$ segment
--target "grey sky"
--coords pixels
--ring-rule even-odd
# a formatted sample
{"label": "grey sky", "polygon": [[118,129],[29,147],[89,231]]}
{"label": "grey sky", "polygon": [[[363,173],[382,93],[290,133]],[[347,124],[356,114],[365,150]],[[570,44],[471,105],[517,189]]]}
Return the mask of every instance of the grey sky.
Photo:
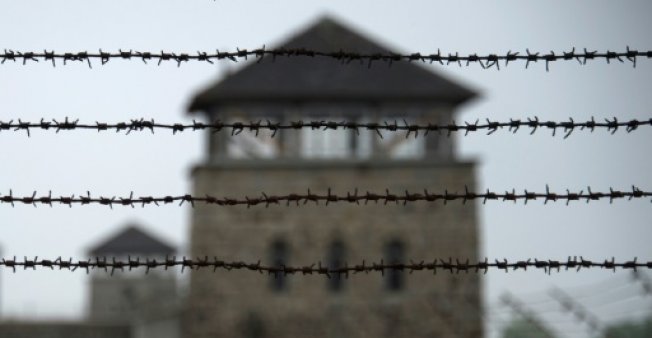
{"label": "grey sky", "polygon": [[[24,1],[3,1],[0,17],[0,49],[69,51],[122,49],[181,51],[247,48],[271,46],[326,12],[400,51],[483,53],[514,51],[560,51],[575,48],[652,50],[652,4],[648,1],[548,1],[532,2],[400,1],[122,1]],[[64,194],[91,192],[108,195],[188,193],[190,168],[202,159],[203,135],[189,132],[180,135],[137,133],[128,136],[79,131],[62,133],[35,131],[29,140],[24,133],[0,132],[0,191],[28,195],[34,190]],[[23,65],[11,63],[0,66],[0,120],[75,117],[87,122],[114,121],[143,117],[165,122],[189,121],[184,112],[190,96],[234,64],[187,63],[178,69],[173,62],[160,66],[116,60],[104,66],[97,65],[91,70],[83,62],[55,68],[46,63]],[[543,62],[524,70],[520,63],[498,71],[453,66],[433,68],[481,92],[481,97],[461,109],[458,120],[525,118],[534,115],[550,120],[612,117],[650,119],[652,60],[640,59],[636,69],[627,64],[606,65],[602,60],[581,67],[575,62],[554,62],[547,74]],[[652,161],[647,153],[652,131],[647,128],[629,134],[619,132],[612,136],[603,131],[576,133],[566,140],[542,130],[532,137],[526,133],[458,136],[460,157],[479,161],[478,177],[481,188],[543,190],[548,183],[555,190],[629,188],[633,183],[645,190],[651,190]],[[652,207],[649,201],[626,201],[543,205],[541,201],[526,205],[492,202],[480,207],[483,253],[490,258],[548,257],[562,259],[571,254],[599,260],[607,257],[652,259],[650,216]],[[80,207],[41,207],[0,205],[0,246],[4,256],[83,257],[86,249],[128,221],[138,221],[175,244],[185,247],[190,213],[188,207],[132,208]],[[11,274],[3,270],[0,274],[0,313],[6,317],[72,318],[82,315],[86,280],[83,273],[33,271]],[[486,278],[487,301],[493,304],[502,290],[509,289],[518,294],[542,291],[553,285],[568,287],[626,277],[603,271],[545,275],[541,272],[491,273]],[[605,319],[619,311],[648,308],[652,302],[644,301],[605,311]]]}

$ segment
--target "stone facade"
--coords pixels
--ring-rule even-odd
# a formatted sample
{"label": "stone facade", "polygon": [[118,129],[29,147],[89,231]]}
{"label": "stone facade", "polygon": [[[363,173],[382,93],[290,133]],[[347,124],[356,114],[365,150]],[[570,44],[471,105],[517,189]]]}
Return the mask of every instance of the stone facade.
{"label": "stone facade", "polygon": [[88,323],[40,322],[8,322],[0,323],[0,337],[23,338],[133,338],[130,327],[125,325],[100,325]]}
{"label": "stone facade", "polygon": [[[482,322],[478,315],[480,310],[480,281],[476,273],[452,275],[443,271],[434,276],[428,272],[403,273],[403,287],[398,290],[387,290],[388,275],[383,278],[379,273],[351,275],[337,292],[329,289],[327,279],[322,276],[287,276],[283,291],[273,290],[273,277],[246,271],[215,272],[200,269],[192,272],[189,298],[183,337],[192,338],[223,337],[427,337],[482,337]],[[197,205],[193,212],[191,232],[191,250],[193,257],[215,256],[225,259],[273,264],[273,243],[284,242],[287,248],[285,265],[301,265],[320,261],[327,265],[331,243],[342,243],[342,260],[350,263],[388,261],[387,250],[388,243],[402,243],[404,259],[425,260],[448,257],[478,259],[479,251],[475,203],[439,203],[418,202],[405,205],[383,204],[353,205],[345,203],[292,206],[225,207]],[[335,193],[344,194],[355,186],[361,191],[383,192],[386,188],[393,192],[421,192],[425,188],[432,192],[474,189],[474,167],[472,163],[440,162],[423,160],[315,161],[299,160],[225,161],[195,168],[193,174],[195,195],[239,196],[259,196],[261,192],[280,194],[305,191],[308,186],[313,193],[325,193],[329,187]]]}
{"label": "stone facade", "polygon": [[158,274],[165,271],[154,271],[142,277],[142,273],[128,273],[128,277],[117,273],[107,278],[105,271],[97,271],[92,278],[91,297],[89,319],[96,322],[104,322],[125,324],[130,323],[136,318],[147,317],[150,312],[162,312],[166,309],[171,308],[176,309],[178,305],[176,282],[173,273],[177,271],[170,271],[166,274]]}
{"label": "stone facade", "polygon": [[[173,269],[169,271],[158,270],[150,271],[147,275],[143,275],[142,271],[124,272],[117,273],[110,277],[103,271],[97,271],[92,278],[91,285],[91,295],[90,310],[88,317],[89,323],[107,323],[124,325],[132,328],[132,338],[180,338],[179,312],[181,300],[177,291],[176,274],[177,270]],[[159,261],[165,258],[157,257]]]}

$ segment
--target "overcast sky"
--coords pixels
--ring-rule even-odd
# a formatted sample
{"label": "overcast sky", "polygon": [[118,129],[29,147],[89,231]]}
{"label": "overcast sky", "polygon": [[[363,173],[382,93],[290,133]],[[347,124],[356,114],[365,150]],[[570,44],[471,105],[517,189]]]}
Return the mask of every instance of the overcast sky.
{"label": "overcast sky", "polygon": [[[497,3],[453,1],[320,1],[169,1],[165,0],[147,1],[33,1],[3,1],[0,16],[0,49],[74,51],[123,49],[181,51],[270,47],[327,12],[387,45],[404,52],[504,53],[508,51],[562,51],[575,47],[601,50],[652,49],[652,4],[648,1],[513,1]],[[0,132],[0,192],[27,195],[34,191],[66,195],[90,192],[106,195],[147,195],[182,194],[190,191],[189,169],[202,160],[203,134],[187,132],[181,135],[134,133],[128,136],[84,131],[55,133],[35,130],[29,139],[24,133]],[[235,65],[224,62],[213,65],[202,63],[151,65],[115,60],[104,66],[75,63],[54,69],[49,63],[6,63],[0,66],[0,120],[20,119],[27,120],[77,118],[86,122],[123,120],[144,117],[163,122],[190,121],[184,111],[192,95]],[[649,119],[652,105],[652,60],[640,59],[637,67],[616,62],[608,66],[602,59],[580,67],[576,62],[556,62],[547,73],[542,62],[525,71],[522,63],[497,71],[478,67],[428,66],[482,93],[479,98],[461,108],[457,122],[488,118],[500,120],[533,116],[553,120],[601,118]],[[477,132],[466,137],[456,135],[459,157],[478,161],[479,187],[495,190],[543,190],[548,183],[553,190],[581,190],[590,185],[594,190],[629,189],[633,183],[644,190],[652,190],[651,127],[630,133],[579,132],[564,140],[543,130],[533,136],[500,131],[489,137]],[[608,258],[652,260],[651,227],[652,204],[646,200],[583,203],[521,204],[491,202],[479,207],[483,255],[492,258],[520,259],[530,257],[562,259],[573,254],[592,259]],[[68,208],[0,205],[0,247],[4,256],[85,257],[85,250],[132,220],[186,250],[190,209],[186,207],[134,208],[89,206]],[[32,271],[13,273],[0,271],[0,314],[6,318],[77,318],[83,314],[86,290],[85,273]],[[628,275],[599,271],[545,275],[541,272],[493,273],[484,278],[487,304],[493,304],[506,288],[528,299],[546,299],[542,292],[554,285],[581,292],[576,285],[592,285],[596,290],[629,282]],[[599,307],[596,312],[606,321],[635,314],[640,316],[652,303],[648,297]],[[550,318],[570,336],[584,336],[584,329],[561,319]],[[638,292],[633,283],[626,292]]]}

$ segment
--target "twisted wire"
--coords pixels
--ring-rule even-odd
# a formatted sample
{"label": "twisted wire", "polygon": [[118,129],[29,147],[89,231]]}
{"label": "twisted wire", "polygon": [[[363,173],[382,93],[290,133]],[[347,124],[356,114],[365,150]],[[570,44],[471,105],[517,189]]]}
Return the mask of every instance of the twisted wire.
{"label": "twisted wire", "polygon": [[249,207],[260,205],[267,207],[284,203],[288,206],[293,203],[297,206],[313,202],[316,206],[322,201],[327,205],[340,202],[360,205],[364,201],[366,205],[370,202],[387,204],[392,202],[405,204],[419,201],[432,202],[442,201],[445,205],[450,201],[460,200],[464,204],[469,201],[480,200],[484,203],[488,201],[516,202],[522,200],[526,205],[528,201],[543,200],[545,205],[549,202],[566,201],[567,206],[571,201],[583,201],[589,202],[608,198],[611,204],[616,199],[639,199],[652,197],[652,192],[644,191],[634,186],[629,190],[615,190],[610,187],[609,192],[594,192],[589,186],[586,193],[582,190],[573,193],[567,189],[565,193],[551,192],[547,185],[544,192],[533,192],[526,190],[522,193],[517,193],[515,189],[503,193],[493,192],[488,189],[483,193],[470,192],[466,187],[463,193],[451,193],[446,190],[442,193],[431,193],[426,189],[421,193],[411,193],[406,189],[403,194],[395,194],[386,189],[384,193],[359,193],[357,189],[344,195],[333,194],[329,187],[326,194],[313,194],[309,188],[306,194],[293,193],[284,195],[269,195],[263,192],[260,197],[252,197],[246,196],[242,198],[218,197],[209,195],[201,196],[186,195],[153,197],[153,196],[135,197],[132,191],[128,197],[110,197],[102,196],[94,197],[87,191],[86,195],[53,196],[51,190],[48,195],[38,196],[35,190],[31,196],[14,196],[11,189],[8,195],[0,195],[0,203],[15,205],[16,203],[23,204],[32,204],[35,208],[38,204],[51,206],[56,203],[70,206],[74,204],[83,205],[96,204],[109,206],[118,205],[135,207],[138,203],[142,206],[151,205],[169,204],[179,202],[179,206],[189,202],[194,208],[196,202],[210,205],[225,206],[245,205]]}
{"label": "twisted wire", "polygon": [[54,130],[57,134],[61,131],[68,131],[81,129],[86,130],[126,132],[127,135],[133,132],[149,131],[153,134],[156,129],[170,130],[174,134],[186,131],[199,131],[208,130],[212,132],[230,131],[231,135],[237,135],[245,131],[254,132],[256,137],[262,129],[272,131],[271,137],[275,136],[278,131],[307,129],[316,130],[334,130],[339,129],[352,130],[359,134],[360,130],[374,131],[379,137],[383,137],[380,131],[399,132],[404,132],[406,138],[411,136],[418,137],[420,132],[425,137],[431,132],[444,133],[448,136],[457,132],[464,132],[465,136],[472,132],[486,131],[488,136],[499,130],[506,129],[514,134],[523,128],[528,128],[531,135],[540,129],[549,129],[554,137],[558,129],[563,131],[565,139],[577,130],[592,132],[596,129],[604,129],[612,134],[622,128],[629,133],[643,126],[652,126],[652,118],[645,120],[629,119],[631,120],[606,119],[602,122],[597,122],[594,117],[584,122],[575,122],[572,117],[567,121],[542,121],[536,116],[525,120],[513,119],[506,121],[495,121],[487,119],[482,123],[478,120],[472,123],[457,124],[454,122],[446,124],[428,124],[409,123],[405,120],[400,123],[396,121],[391,122],[385,121],[381,123],[364,123],[349,121],[293,121],[285,123],[266,121],[234,122],[228,123],[217,121],[210,123],[203,123],[194,121],[190,124],[176,123],[170,124],[158,123],[153,119],[147,120],[143,118],[114,123],[96,122],[94,124],[80,123],[78,119],[70,121],[67,117],[62,121],[42,119],[38,122],[30,122],[19,119],[6,122],[0,120],[0,131],[25,131],[29,137],[31,129]]}
{"label": "twisted wire", "polygon": [[569,313],[579,321],[587,324],[591,331],[595,332],[600,330],[604,326],[595,314],[590,311],[583,305],[559,288],[555,288],[548,293],[554,300],[558,302],[564,311]]}
{"label": "twisted wire", "polygon": [[536,327],[539,332],[543,335],[549,338],[554,338],[550,331],[547,327],[541,320],[536,313],[529,308],[521,301],[509,292],[507,292],[502,295],[500,299],[502,303],[509,307],[513,312],[517,313],[524,319],[531,324]]}
{"label": "twisted wire", "polygon": [[353,265],[344,264],[344,266],[335,268],[323,266],[320,262],[303,266],[273,265],[264,265],[259,261],[255,263],[250,263],[239,261],[227,261],[208,257],[192,259],[171,257],[159,260],[139,257],[133,259],[129,256],[127,260],[119,259],[114,257],[109,260],[105,257],[83,260],[65,260],[60,257],[53,260],[43,259],[39,260],[37,255],[33,260],[26,257],[21,261],[3,258],[0,262],[0,267],[10,268],[15,272],[17,268],[29,269],[46,268],[52,269],[56,268],[74,271],[78,269],[85,270],[88,274],[89,270],[118,271],[144,269],[146,273],[153,269],[162,268],[166,270],[175,267],[197,270],[201,269],[226,270],[245,270],[276,275],[288,275],[297,274],[306,275],[317,274],[329,277],[336,274],[347,277],[351,274],[375,272],[383,273],[388,270],[407,271],[411,273],[417,271],[431,271],[435,274],[439,271],[454,273],[466,272],[487,273],[490,269],[501,270],[505,272],[518,270],[539,269],[547,273],[573,270],[578,272],[583,269],[599,268],[615,271],[619,269],[629,270],[646,269],[652,269],[652,261],[640,262],[635,258],[628,261],[616,262],[614,258],[597,261],[586,260],[582,257],[570,257],[566,260],[532,259],[509,261],[507,259],[490,261],[486,258],[482,261],[473,262],[469,260],[435,259],[429,262],[424,261],[405,263],[386,263],[382,260],[378,263],[368,263],[363,260],[361,264]]}
{"label": "twisted wire", "polygon": [[76,52],[58,52],[45,50],[41,52],[29,51],[15,51],[7,48],[0,55],[0,64],[10,61],[22,61],[23,65],[30,61],[37,62],[41,60],[52,63],[56,67],[56,61],[62,61],[64,65],[73,61],[85,62],[92,68],[91,60],[99,60],[103,66],[113,59],[130,60],[140,60],[145,63],[156,60],[158,65],[164,62],[176,62],[178,66],[189,61],[207,62],[211,64],[219,60],[229,60],[235,62],[241,59],[255,58],[260,61],[264,57],[270,57],[273,61],[278,57],[318,57],[331,58],[347,64],[354,61],[365,62],[369,68],[375,62],[382,62],[390,65],[394,62],[406,61],[411,62],[438,63],[442,65],[456,64],[461,67],[464,63],[467,67],[472,63],[477,63],[484,69],[495,68],[499,70],[501,61],[505,67],[511,62],[524,61],[526,69],[533,62],[543,61],[548,71],[550,62],[576,60],[579,64],[584,65],[590,60],[603,59],[608,63],[616,60],[622,63],[629,61],[635,68],[638,57],[652,58],[652,50],[644,51],[633,50],[628,47],[623,51],[590,51],[585,48],[580,52],[576,52],[574,47],[569,51],[543,53],[539,52],[531,52],[528,48],[524,53],[508,51],[504,54],[493,54],[479,55],[475,53],[460,56],[459,52],[444,54],[439,50],[435,53],[422,53],[418,52],[405,54],[389,53],[359,53],[341,50],[328,52],[302,48],[290,49],[268,49],[264,47],[255,49],[244,49],[236,48],[235,52],[221,52],[217,50],[213,52],[199,51],[195,53],[183,52],[178,53],[174,52],[129,51],[105,52],[101,49],[97,52],[80,51]]}

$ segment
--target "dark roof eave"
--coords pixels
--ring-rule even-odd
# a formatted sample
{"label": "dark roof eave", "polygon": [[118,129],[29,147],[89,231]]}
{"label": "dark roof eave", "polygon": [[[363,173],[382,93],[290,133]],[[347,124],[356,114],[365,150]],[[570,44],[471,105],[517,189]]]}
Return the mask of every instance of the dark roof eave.
{"label": "dark roof eave", "polygon": [[344,95],[322,96],[299,96],[295,95],[289,96],[257,96],[253,97],[249,96],[235,96],[217,99],[213,98],[209,102],[203,103],[198,100],[194,100],[189,106],[187,113],[192,114],[202,112],[207,114],[209,108],[215,109],[221,106],[236,105],[246,103],[290,103],[295,104],[309,102],[367,102],[371,103],[384,102],[397,102],[416,101],[422,103],[448,103],[458,105],[477,97],[476,93],[470,92],[465,96],[455,97],[445,96],[447,97],[435,96],[402,96],[392,97],[391,95],[379,96]]}
{"label": "dark roof eave", "polygon": [[92,247],[88,250],[89,254],[96,256],[103,256],[109,254],[127,254],[131,253],[150,254],[173,254],[177,251],[173,246],[157,238],[150,235],[135,225],[130,225],[121,231],[115,234],[108,239]]}

